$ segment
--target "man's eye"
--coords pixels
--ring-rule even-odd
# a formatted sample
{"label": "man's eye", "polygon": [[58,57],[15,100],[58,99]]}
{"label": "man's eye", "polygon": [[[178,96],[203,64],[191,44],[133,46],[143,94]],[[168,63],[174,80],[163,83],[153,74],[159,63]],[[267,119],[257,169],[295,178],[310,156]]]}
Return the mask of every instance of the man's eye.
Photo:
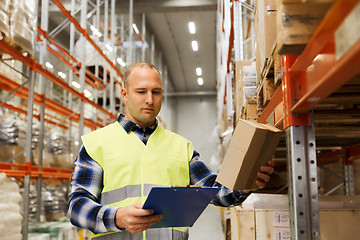
{"label": "man's eye", "polygon": [[160,91],[153,91],[153,94],[160,94],[162,92]]}
{"label": "man's eye", "polygon": [[145,94],[147,92],[145,91],[137,91],[137,93],[141,94]]}

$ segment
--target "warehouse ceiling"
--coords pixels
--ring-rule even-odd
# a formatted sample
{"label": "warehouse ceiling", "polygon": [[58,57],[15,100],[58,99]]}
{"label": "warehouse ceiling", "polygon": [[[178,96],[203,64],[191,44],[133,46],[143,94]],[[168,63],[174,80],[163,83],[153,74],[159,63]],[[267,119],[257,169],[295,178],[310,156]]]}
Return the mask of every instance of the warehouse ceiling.
{"label": "warehouse ceiling", "polygon": [[[151,46],[151,35],[154,35],[156,51],[160,51],[163,61],[163,65],[167,65],[169,80],[169,93],[173,93],[179,95],[201,95],[208,94],[215,95],[216,89],[216,18],[217,0],[133,0],[133,13],[135,22],[141,33],[142,19],[142,14],[145,14],[146,24],[146,41],[149,47]],[[49,10],[50,14],[49,27],[49,33],[64,20],[64,16],[57,6],[51,4]],[[116,12],[117,16],[123,15],[126,29],[130,29],[128,27],[129,0],[116,0]],[[57,34],[57,38],[66,46],[66,42],[69,42],[69,27],[65,27],[61,34]],[[200,87],[197,82],[196,67],[201,67],[204,84]],[[188,22],[194,21],[196,28],[196,33],[192,35],[189,33]],[[192,51],[191,40],[198,40],[199,50],[196,52]],[[62,3],[69,12],[70,10],[71,0],[63,0]],[[95,0],[88,0],[88,13],[94,6]],[[76,9],[80,9],[80,2],[76,2]],[[80,16],[80,11],[76,16],[78,20]],[[157,54],[155,64],[159,58]],[[109,0],[109,8],[112,2]],[[120,25],[118,17],[118,27]]]}

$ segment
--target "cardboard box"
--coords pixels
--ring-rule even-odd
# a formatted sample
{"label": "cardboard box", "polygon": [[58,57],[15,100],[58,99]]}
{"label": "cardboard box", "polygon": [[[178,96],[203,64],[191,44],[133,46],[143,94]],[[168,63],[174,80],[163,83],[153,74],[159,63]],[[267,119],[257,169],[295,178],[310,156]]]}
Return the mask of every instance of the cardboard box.
{"label": "cardboard box", "polygon": [[218,175],[217,181],[228,188],[234,190],[254,190],[259,188],[255,183],[257,177],[256,175],[259,170],[261,165],[267,165],[267,163],[272,157],[283,134],[282,131],[270,125],[262,124],[253,121],[240,119],[237,124],[235,130],[231,139]]}
{"label": "cardboard box", "polygon": [[[231,239],[264,240],[279,240],[290,239],[289,211],[286,209],[241,209],[238,207],[230,209]],[[321,239],[331,240],[346,239],[357,239],[360,234],[360,229],[358,226],[360,219],[360,209],[320,209],[320,235]]]}
{"label": "cardboard box", "polygon": [[330,0],[306,2],[299,2],[301,3],[293,2],[289,3],[283,0],[277,0],[276,6],[277,12],[277,43],[279,54],[286,55],[299,55],[302,51],[331,6],[335,0]]}
{"label": "cardboard box", "polygon": [[276,19],[277,12],[276,11],[276,0],[259,0],[256,2],[255,17],[256,40],[257,52],[256,56],[257,62],[257,73],[258,81],[261,76],[260,74],[264,66],[265,60],[271,56],[271,51],[277,36]]}

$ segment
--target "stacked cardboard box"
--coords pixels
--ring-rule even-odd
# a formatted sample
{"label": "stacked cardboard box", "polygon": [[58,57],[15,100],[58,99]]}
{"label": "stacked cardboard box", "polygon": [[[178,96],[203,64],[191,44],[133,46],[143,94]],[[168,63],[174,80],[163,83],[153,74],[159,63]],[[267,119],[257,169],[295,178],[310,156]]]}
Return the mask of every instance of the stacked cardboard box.
{"label": "stacked cardboard box", "polygon": [[256,68],[257,72],[258,82],[260,82],[259,79],[266,60],[270,57],[272,48],[276,40],[277,33],[276,28],[276,0],[259,0],[256,2],[255,15],[255,29],[256,47],[257,45],[256,52]]}
{"label": "stacked cardboard box", "polygon": [[324,17],[334,1],[336,0],[313,0],[305,2],[301,0],[277,0],[276,4],[277,16],[277,41],[279,53],[283,55],[296,55],[300,54]]}
{"label": "stacked cardboard box", "polygon": [[[265,240],[276,240],[291,239],[290,234],[290,220],[288,206],[288,195],[272,194],[251,194],[244,202],[241,207],[230,208],[230,212],[229,216],[231,223],[231,239]],[[320,235],[321,239],[333,240],[342,239],[357,239],[360,234],[360,230],[357,224],[348,224],[351,223],[356,223],[360,221],[360,211],[359,207],[360,200],[359,196],[335,196],[323,197],[319,196],[320,220]]]}

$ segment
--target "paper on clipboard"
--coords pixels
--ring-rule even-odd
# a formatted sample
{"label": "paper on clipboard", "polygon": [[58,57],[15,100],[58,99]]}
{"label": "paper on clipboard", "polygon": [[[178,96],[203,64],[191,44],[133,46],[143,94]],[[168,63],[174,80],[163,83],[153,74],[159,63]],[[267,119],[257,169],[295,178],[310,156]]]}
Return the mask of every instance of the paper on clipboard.
{"label": "paper on clipboard", "polygon": [[219,190],[221,188],[203,187],[153,187],[150,192],[147,199],[143,205],[143,209],[153,209],[155,214],[162,213],[163,217],[161,221],[151,226],[151,228],[174,227],[191,227],[201,214]]}

